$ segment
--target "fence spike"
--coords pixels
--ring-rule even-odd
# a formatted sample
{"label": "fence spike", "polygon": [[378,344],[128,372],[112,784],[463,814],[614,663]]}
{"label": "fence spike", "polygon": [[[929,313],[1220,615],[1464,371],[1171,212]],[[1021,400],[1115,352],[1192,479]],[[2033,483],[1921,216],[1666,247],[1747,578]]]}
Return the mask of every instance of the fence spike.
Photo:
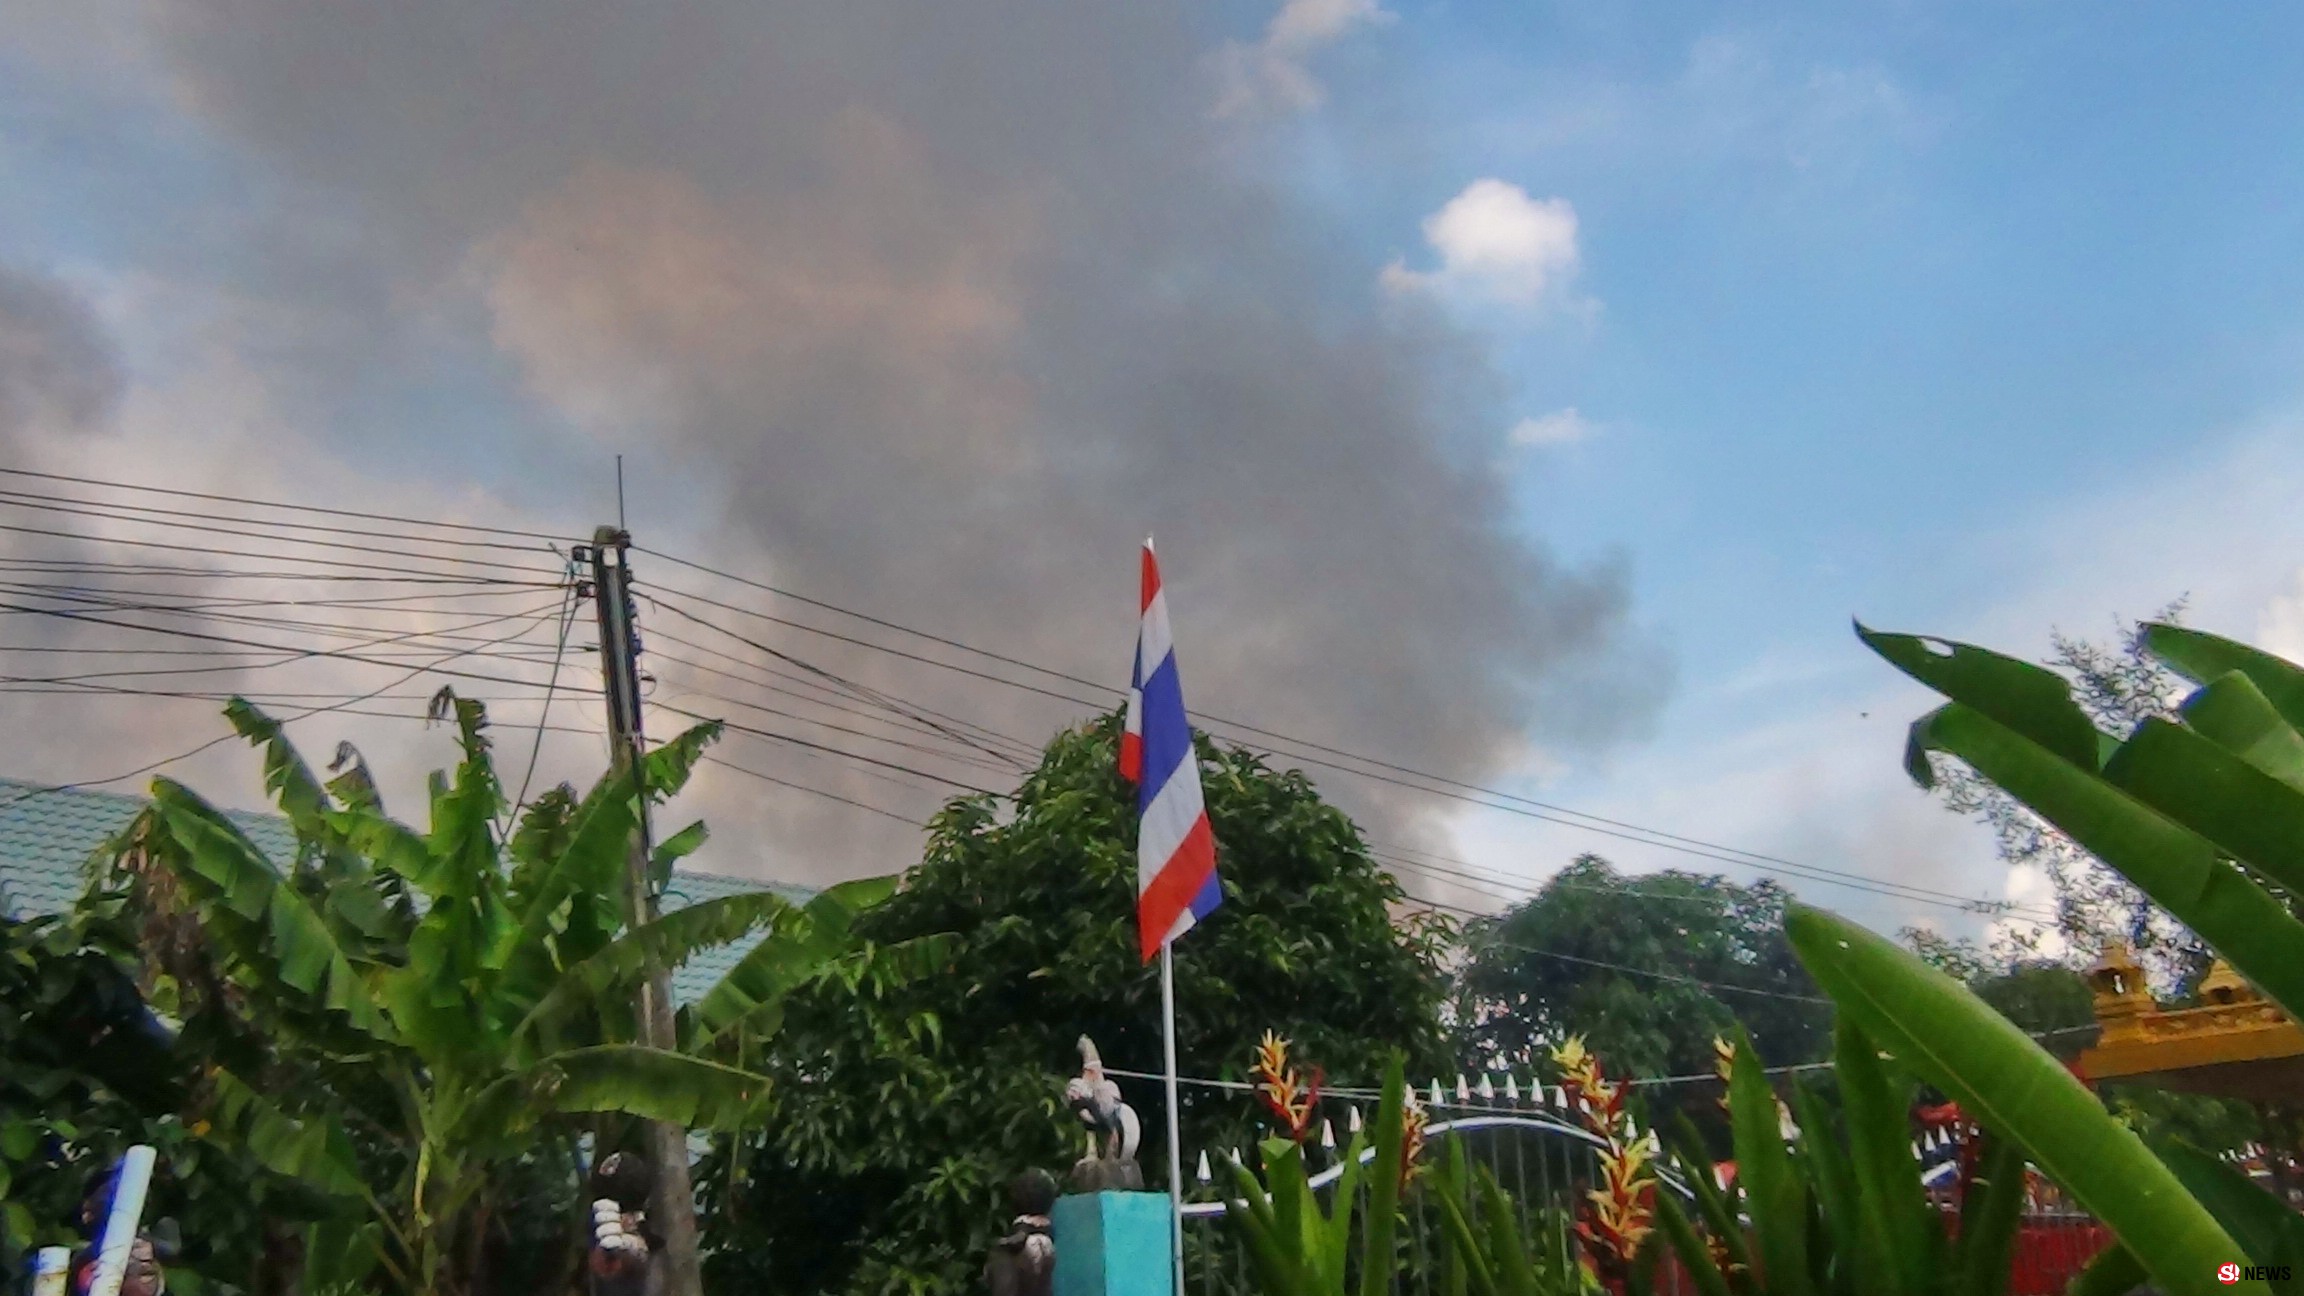
{"label": "fence spike", "polygon": [[1324,1118],[1321,1129],[1322,1144],[1323,1148],[1332,1151],[1337,1148],[1337,1141],[1330,1121]]}
{"label": "fence spike", "polygon": [[1514,1104],[1518,1104],[1520,1100],[1520,1093],[1515,1076],[1508,1072],[1504,1091],[1507,1101]]}
{"label": "fence spike", "polygon": [[1476,1091],[1477,1095],[1485,1102],[1493,1100],[1497,1094],[1490,1075],[1484,1072]]}
{"label": "fence spike", "polygon": [[1455,1093],[1458,1104],[1464,1104],[1470,1102],[1471,1092],[1464,1074],[1460,1073],[1456,1078]]}
{"label": "fence spike", "polygon": [[1206,1150],[1202,1149],[1199,1154],[1196,1169],[1197,1181],[1203,1184],[1211,1183],[1213,1179],[1212,1171]]}
{"label": "fence spike", "polygon": [[1435,1077],[1430,1084],[1430,1105],[1436,1108],[1442,1105],[1446,1102],[1439,1080]]}
{"label": "fence spike", "polygon": [[1348,1107],[1349,1116],[1348,1123],[1349,1130],[1353,1133],[1359,1133],[1363,1127],[1362,1117],[1358,1105],[1352,1105]]}

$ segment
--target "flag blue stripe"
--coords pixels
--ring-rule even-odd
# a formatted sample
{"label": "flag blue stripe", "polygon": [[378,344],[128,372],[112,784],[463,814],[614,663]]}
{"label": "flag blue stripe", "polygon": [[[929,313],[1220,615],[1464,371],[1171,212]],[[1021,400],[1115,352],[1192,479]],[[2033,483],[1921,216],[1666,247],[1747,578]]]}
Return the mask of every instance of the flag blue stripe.
{"label": "flag blue stripe", "polygon": [[1139,813],[1149,809],[1165,785],[1192,758],[1191,742],[1174,655],[1171,651],[1154,669],[1142,684],[1142,774],[1139,784]]}
{"label": "flag blue stripe", "polygon": [[1196,920],[1205,918],[1218,907],[1222,900],[1222,889],[1219,876],[1212,870],[1203,886],[1193,898],[1188,907]]}

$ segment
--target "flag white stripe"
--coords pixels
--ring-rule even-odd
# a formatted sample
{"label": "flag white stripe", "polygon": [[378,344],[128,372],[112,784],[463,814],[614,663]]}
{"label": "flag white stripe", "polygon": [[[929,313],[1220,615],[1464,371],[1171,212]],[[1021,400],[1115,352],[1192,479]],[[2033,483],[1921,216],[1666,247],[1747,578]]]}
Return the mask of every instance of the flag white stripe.
{"label": "flag white stripe", "polygon": [[[1197,769],[1182,769],[1171,774],[1142,815],[1138,846],[1140,895],[1149,888],[1154,878],[1171,860],[1203,813],[1204,802]],[[1186,761],[1193,760],[1188,751]]]}
{"label": "flag white stripe", "polygon": [[1173,646],[1164,589],[1155,592],[1152,602],[1142,612],[1139,650],[1140,680],[1149,680],[1158,666],[1170,656]]}

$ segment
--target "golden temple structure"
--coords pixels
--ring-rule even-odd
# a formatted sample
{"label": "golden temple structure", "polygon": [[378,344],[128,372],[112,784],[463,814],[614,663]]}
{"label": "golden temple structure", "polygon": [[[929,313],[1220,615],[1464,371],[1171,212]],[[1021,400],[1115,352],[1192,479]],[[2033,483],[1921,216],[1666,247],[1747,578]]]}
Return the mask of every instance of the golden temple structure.
{"label": "golden temple structure", "polygon": [[2304,1096],[2304,1030],[2218,958],[2200,985],[2201,1007],[2163,1010],[2149,994],[2143,973],[2126,944],[2114,943],[2087,973],[2101,1032],[2095,1045],[2080,1054],[2076,1068],[2088,1081],[2123,1080],[2166,1089],[2239,1099],[2258,1104],[2293,1103]]}

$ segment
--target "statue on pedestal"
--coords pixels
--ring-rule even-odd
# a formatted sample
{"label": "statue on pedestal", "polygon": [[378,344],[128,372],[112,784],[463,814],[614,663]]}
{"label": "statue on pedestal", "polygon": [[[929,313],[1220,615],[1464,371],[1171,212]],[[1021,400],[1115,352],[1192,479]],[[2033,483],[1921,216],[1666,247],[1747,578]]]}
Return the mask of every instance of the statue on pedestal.
{"label": "statue on pedestal", "polygon": [[1012,1231],[995,1243],[985,1265],[985,1281],[991,1296],[1050,1296],[1054,1282],[1055,1249],[1049,1216],[1058,1195],[1057,1183],[1048,1172],[1036,1168],[1019,1175],[1010,1185],[1009,1194],[1013,1211]]}
{"label": "statue on pedestal", "polygon": [[592,1296],[656,1296],[665,1285],[662,1239],[646,1219],[646,1206],[653,1187],[653,1168],[643,1156],[620,1150],[603,1158],[593,1167],[588,1183],[593,1238],[586,1259],[587,1287]]}
{"label": "statue on pedestal", "polygon": [[1073,1192],[1140,1191],[1144,1186],[1142,1172],[1136,1161],[1141,1129],[1135,1112],[1123,1100],[1117,1084],[1107,1076],[1093,1042],[1084,1035],[1077,1040],[1083,1063],[1081,1074],[1069,1081],[1064,1092],[1066,1104],[1089,1130],[1087,1155],[1075,1164],[1070,1177]]}

